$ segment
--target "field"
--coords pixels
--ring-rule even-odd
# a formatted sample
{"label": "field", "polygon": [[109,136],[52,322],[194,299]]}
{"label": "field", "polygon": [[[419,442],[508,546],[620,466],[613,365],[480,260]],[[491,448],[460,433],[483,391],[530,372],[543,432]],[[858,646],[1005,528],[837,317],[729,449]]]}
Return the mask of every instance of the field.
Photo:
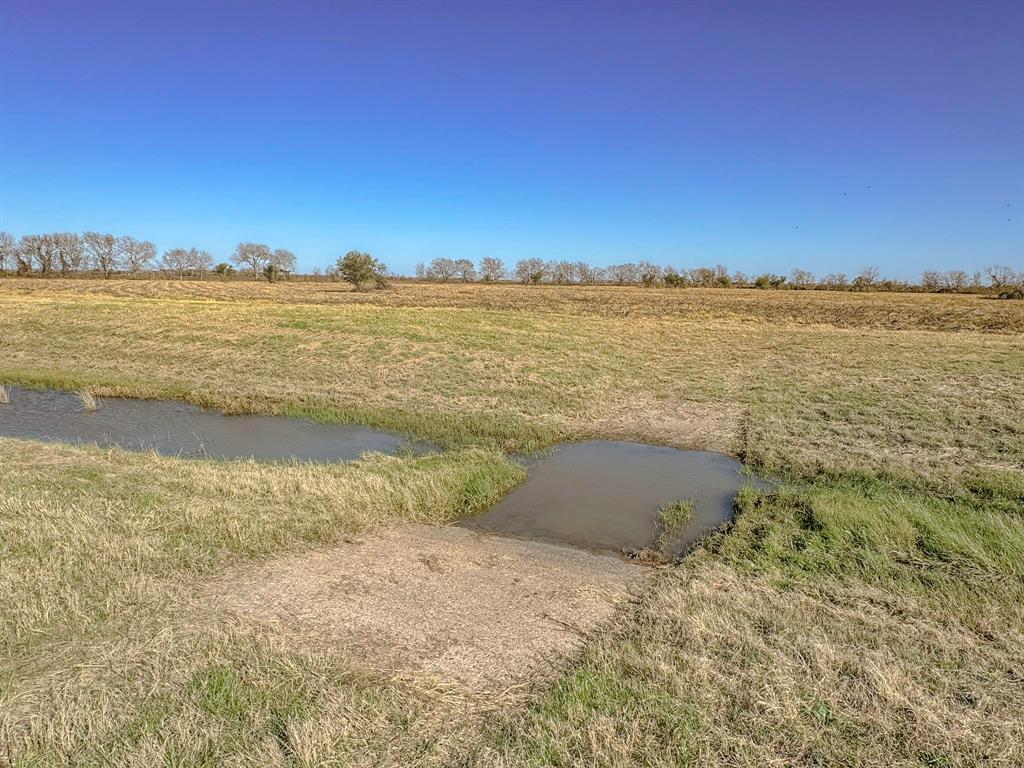
{"label": "field", "polygon": [[[964,296],[725,290],[398,284],[389,291],[356,293],[337,283],[283,283],[0,279],[0,382],[134,396],[175,398],[232,411],[274,413],[382,426],[436,441],[448,449],[440,457],[371,457],[337,467],[194,461],[0,438],[0,765],[709,765],[1024,765],[1024,426],[1024,304]],[[636,596],[587,629],[528,684],[500,689],[391,669],[348,647],[302,642],[272,620],[253,627],[222,617],[203,596],[250,573],[277,578],[308,552],[342,552],[354,537],[372,541],[407,523],[438,526],[491,504],[523,476],[505,454],[591,436],[724,451],[779,481],[775,490],[741,494],[736,522],[676,567],[648,570]]]}

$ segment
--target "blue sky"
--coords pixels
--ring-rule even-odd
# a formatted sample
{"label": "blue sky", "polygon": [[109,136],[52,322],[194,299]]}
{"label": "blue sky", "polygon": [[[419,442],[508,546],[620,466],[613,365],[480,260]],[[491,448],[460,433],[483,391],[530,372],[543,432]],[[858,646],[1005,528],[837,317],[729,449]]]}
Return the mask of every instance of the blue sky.
{"label": "blue sky", "polygon": [[241,239],[292,249],[304,269],[325,265],[349,249],[369,250],[400,273],[436,256],[582,259],[598,264],[644,259],[680,267],[720,263],[752,273],[800,266],[820,273],[878,265],[888,277],[915,277],[925,268],[972,270],[995,262],[1024,267],[1024,8],[1020,2],[923,3],[627,3],[57,2],[0,0],[0,228],[16,233],[97,229],[154,240],[160,249],[197,246],[223,260]]}

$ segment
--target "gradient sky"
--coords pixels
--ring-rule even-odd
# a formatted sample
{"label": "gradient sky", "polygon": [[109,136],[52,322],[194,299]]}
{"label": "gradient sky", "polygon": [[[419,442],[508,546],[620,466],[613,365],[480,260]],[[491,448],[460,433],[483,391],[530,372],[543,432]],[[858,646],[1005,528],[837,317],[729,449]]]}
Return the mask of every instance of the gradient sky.
{"label": "gradient sky", "polygon": [[803,266],[819,273],[878,265],[887,277],[914,278],[925,268],[975,270],[995,262],[1024,267],[1024,2],[631,3],[49,2],[42,0],[0,0],[0,228],[13,232],[104,230],[150,239],[161,249],[198,246],[222,261],[241,239],[293,249],[303,269],[326,265],[348,249],[370,250],[399,273],[436,256],[583,259],[598,264],[644,259],[680,267],[720,263],[752,273]]}

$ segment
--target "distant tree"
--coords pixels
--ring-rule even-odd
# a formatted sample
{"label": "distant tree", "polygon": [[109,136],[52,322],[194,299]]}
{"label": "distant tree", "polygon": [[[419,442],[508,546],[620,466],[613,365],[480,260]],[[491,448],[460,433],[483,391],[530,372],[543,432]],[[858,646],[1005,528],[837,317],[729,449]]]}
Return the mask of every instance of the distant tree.
{"label": "distant tree", "polygon": [[442,282],[447,282],[455,276],[457,272],[456,263],[451,259],[443,257],[432,259],[427,274],[428,278]]}
{"label": "distant tree", "polygon": [[293,273],[296,268],[296,257],[294,253],[289,250],[280,248],[274,250],[269,259],[269,265],[275,266],[279,272]]}
{"label": "distant tree", "polygon": [[123,236],[117,239],[117,251],[124,269],[131,274],[135,274],[147,268],[156,257],[156,247],[154,243],[147,241],[141,241],[129,236]]}
{"label": "distant tree", "polygon": [[547,280],[555,284],[562,285],[567,285],[573,283],[574,267],[569,261],[549,260],[544,267],[545,276]]}
{"label": "distant tree", "polygon": [[57,261],[63,274],[79,271],[85,260],[85,244],[81,236],[76,233],[60,233],[53,235]]}
{"label": "distant tree", "polygon": [[268,263],[263,270],[263,275],[269,283],[273,284],[280,279],[284,271],[274,263]]}
{"label": "distant tree", "polygon": [[942,283],[942,275],[937,271],[932,270],[923,272],[921,278],[920,283],[921,287],[928,291],[932,292],[937,291]]}
{"label": "distant tree", "polygon": [[719,274],[716,270],[708,267],[699,267],[688,270],[688,276],[690,281],[693,285],[703,287],[712,287],[716,285]]}
{"label": "distant tree", "polygon": [[83,236],[87,258],[91,267],[101,272],[106,279],[117,269],[117,238],[111,234],[95,232],[86,232]]}
{"label": "distant tree", "polygon": [[425,264],[422,262],[418,262],[415,267],[415,276],[417,280],[423,280],[427,278],[427,270]]}
{"label": "distant tree", "polygon": [[573,281],[582,285],[590,285],[596,283],[599,278],[600,270],[592,267],[585,261],[579,261],[572,265],[572,271]]}
{"label": "distant tree", "polygon": [[475,280],[477,275],[476,269],[472,261],[463,258],[454,261],[455,276],[464,282],[471,282]]}
{"label": "distant tree", "polygon": [[56,243],[53,235],[44,234],[42,235],[28,235],[23,237],[21,241],[21,251],[29,266],[28,272],[32,271],[32,264],[34,264],[40,273],[44,275],[51,273],[53,269],[56,252]]}
{"label": "distant tree", "polygon": [[485,257],[480,261],[479,270],[481,280],[488,283],[499,282],[505,278],[505,267],[502,259],[491,257]]}
{"label": "distant tree", "polygon": [[969,278],[966,272],[962,270],[951,270],[943,274],[943,287],[948,290],[954,292],[962,292],[967,286]]}
{"label": "distant tree", "polygon": [[646,287],[653,287],[661,280],[663,272],[660,267],[649,262],[641,261],[638,266],[640,283]]}
{"label": "distant tree", "polygon": [[789,281],[791,285],[799,289],[805,289],[813,287],[815,280],[814,275],[810,271],[799,268],[794,268],[791,273]]}
{"label": "distant tree", "polygon": [[871,290],[875,288],[878,282],[880,273],[878,268],[873,266],[868,266],[863,269],[853,281],[852,286],[855,290]]}
{"label": "distant tree", "polygon": [[989,279],[991,288],[998,291],[1005,287],[1013,285],[1016,281],[1016,273],[1011,267],[998,265],[994,265],[986,268],[984,272]]}
{"label": "distant tree", "polygon": [[735,271],[732,276],[731,279],[733,285],[739,287],[745,287],[750,284],[750,280],[746,273],[739,271]]}
{"label": "distant tree", "polygon": [[360,290],[363,285],[372,282],[379,288],[386,287],[388,271],[385,265],[372,257],[369,253],[351,251],[339,258],[336,264],[338,274],[347,282],[353,285],[356,290]]}
{"label": "distant tree", "polygon": [[265,266],[269,263],[272,256],[270,248],[266,244],[252,243],[239,243],[229,258],[231,262],[239,268],[248,268],[252,273],[253,279],[257,279]]}
{"label": "distant tree", "polygon": [[32,255],[33,244],[32,239],[38,237],[34,235],[26,235],[21,238],[15,250],[16,272],[20,275],[27,275],[31,273],[33,260]]}
{"label": "distant tree", "polygon": [[225,279],[236,272],[235,268],[231,265],[225,262],[219,262],[213,270],[213,271],[223,279]]}
{"label": "distant tree", "polygon": [[518,260],[515,266],[514,270],[516,278],[519,282],[526,284],[538,284],[543,281],[545,274],[545,265],[542,259],[536,258]]}
{"label": "distant tree", "polygon": [[0,273],[4,272],[15,265],[16,261],[17,245],[15,239],[11,233],[4,231],[0,231]]}
{"label": "distant tree", "polygon": [[673,267],[666,267],[663,276],[663,280],[666,286],[676,288],[686,287],[687,283],[687,278]]}
{"label": "distant tree", "polygon": [[822,284],[831,290],[838,290],[845,289],[848,284],[848,279],[846,273],[829,273],[822,280]]}
{"label": "distant tree", "polygon": [[188,249],[178,248],[169,250],[164,253],[161,262],[161,268],[166,271],[175,273],[181,277],[191,274],[201,274],[213,268],[213,260],[211,255],[206,251],[193,248]]}

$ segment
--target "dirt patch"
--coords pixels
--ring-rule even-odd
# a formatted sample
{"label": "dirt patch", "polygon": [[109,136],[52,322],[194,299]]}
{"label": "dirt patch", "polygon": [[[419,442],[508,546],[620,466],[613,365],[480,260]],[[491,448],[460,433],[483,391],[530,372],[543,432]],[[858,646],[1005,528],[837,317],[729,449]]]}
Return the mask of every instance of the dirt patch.
{"label": "dirt patch", "polygon": [[465,695],[506,695],[557,669],[558,660],[575,649],[585,636],[604,621],[649,571],[616,558],[544,543],[517,540],[451,527],[439,528],[415,525],[377,530],[343,547],[286,557],[232,571],[210,588],[207,598],[213,606],[235,615],[245,624],[268,627],[303,648],[329,649],[355,656],[373,669],[408,678],[421,685],[448,687]]}

